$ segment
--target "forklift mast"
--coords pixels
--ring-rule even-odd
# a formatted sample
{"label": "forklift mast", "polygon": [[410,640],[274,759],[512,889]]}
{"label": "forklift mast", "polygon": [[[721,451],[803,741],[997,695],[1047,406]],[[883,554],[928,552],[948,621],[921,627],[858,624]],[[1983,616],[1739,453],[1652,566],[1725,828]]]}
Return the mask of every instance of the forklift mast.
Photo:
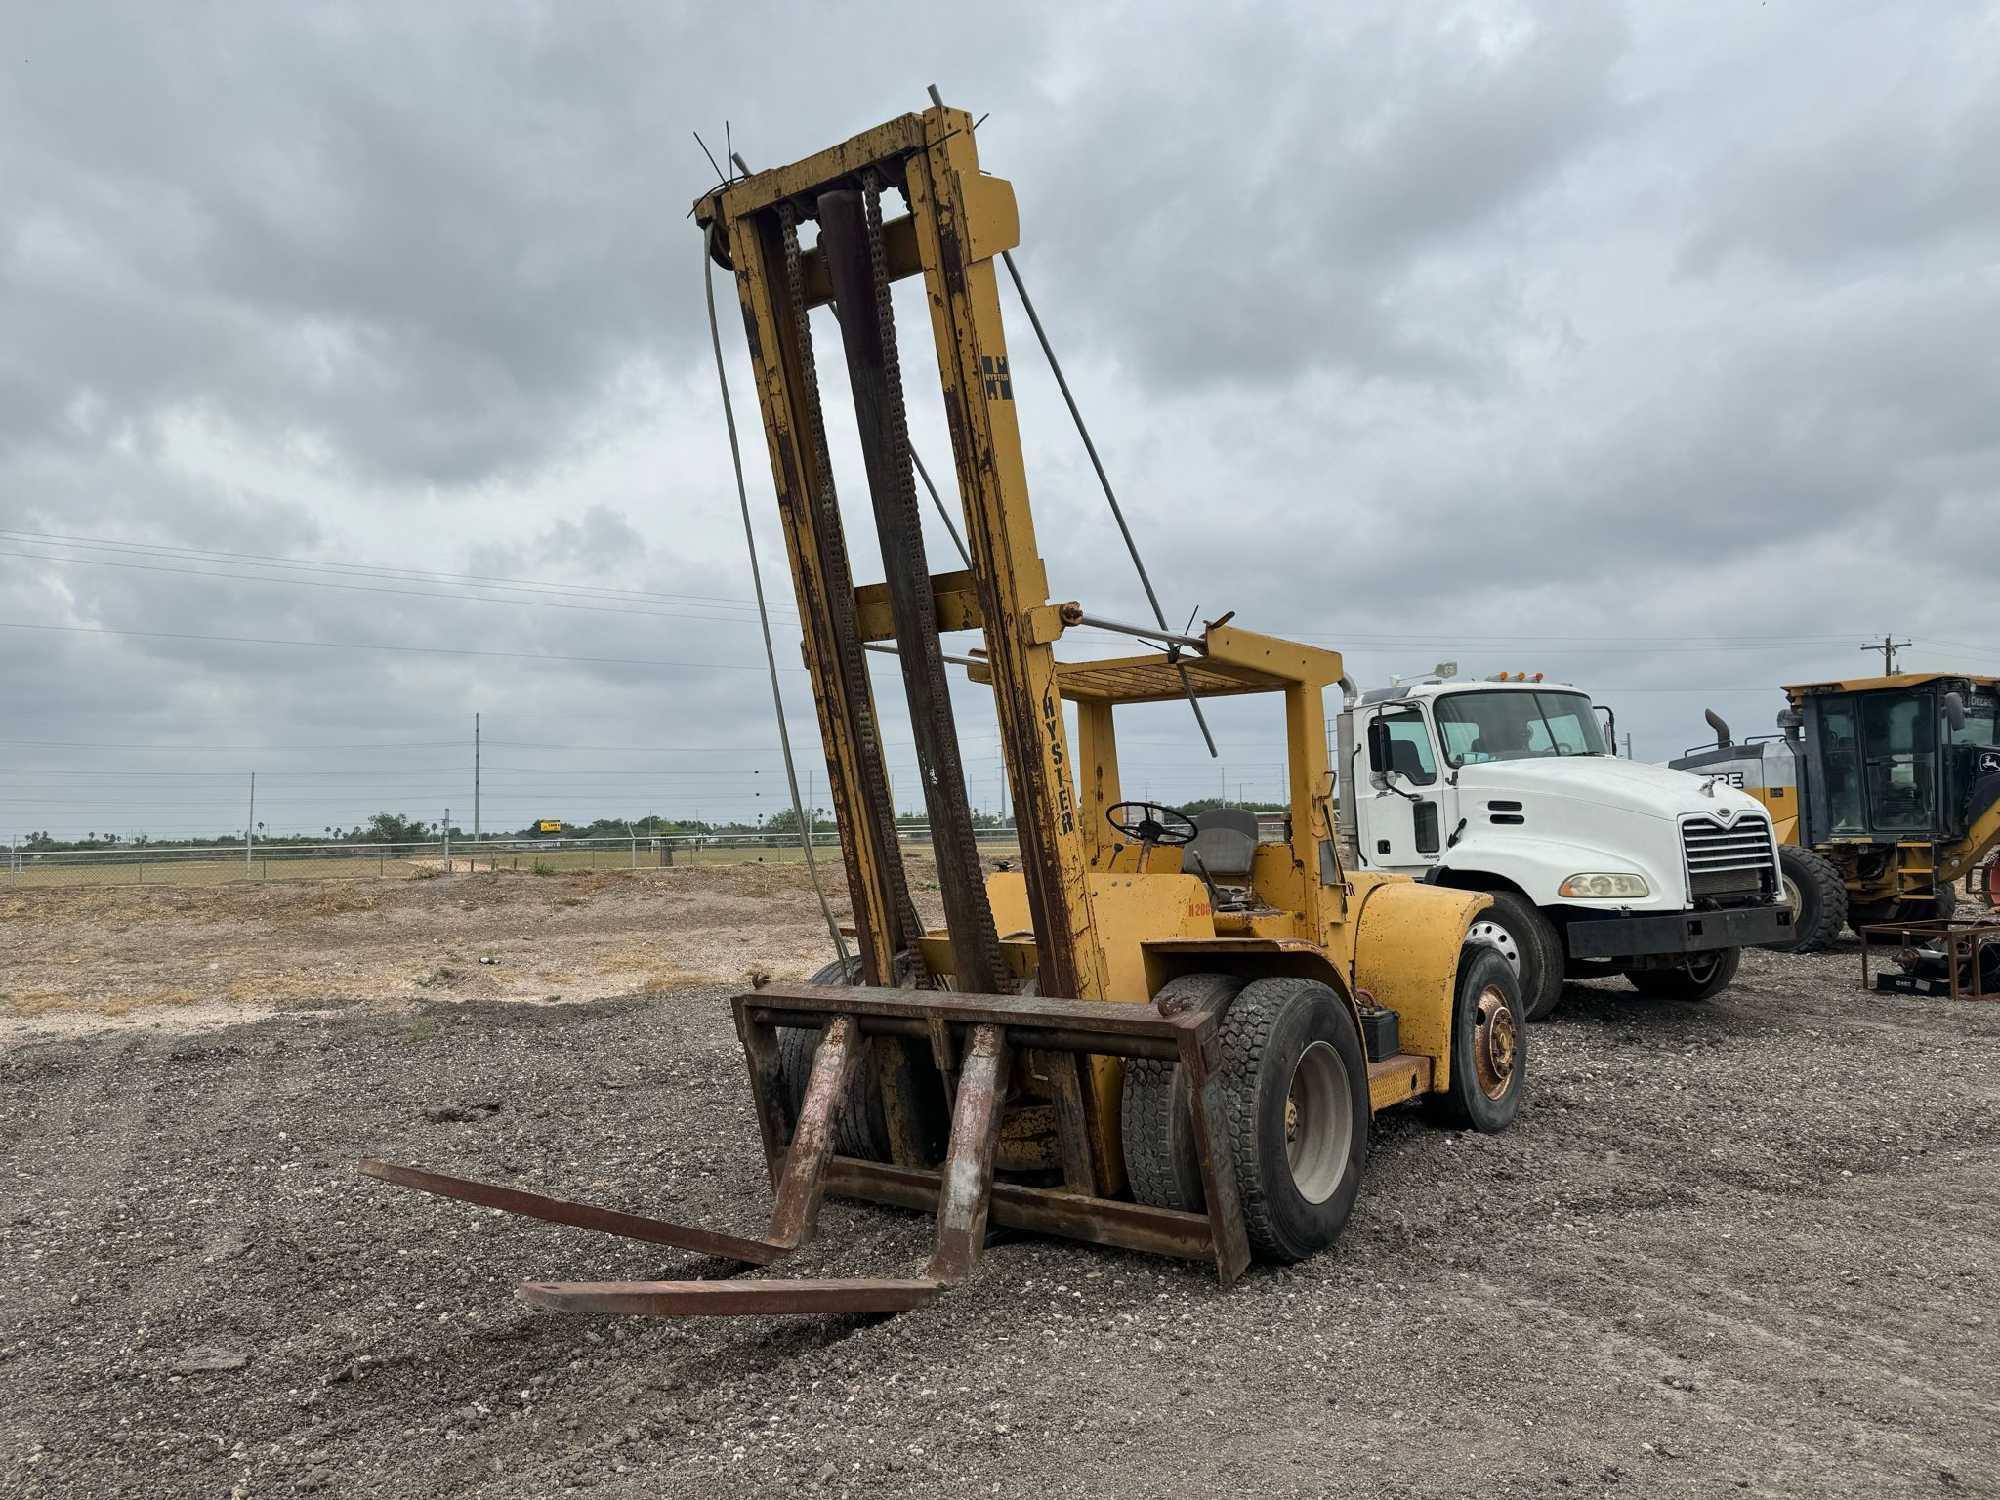
{"label": "forklift mast", "polygon": [[[1011,184],[980,172],[971,115],[938,106],[906,115],[801,161],[719,185],[694,205],[714,259],[735,275],[797,598],[866,984],[895,985],[898,954],[916,955],[923,932],[908,891],[865,650],[869,643],[893,641],[902,670],[959,990],[995,992],[1013,989],[984,887],[938,632],[982,629],[1004,758],[1013,793],[1043,996],[1102,998],[1104,963],[1095,926],[1053,650],[1063,624],[1050,600],[1030,507],[993,258],[1018,243],[1018,214]],[[922,537],[890,291],[896,280],[923,277],[973,569],[931,574]],[[849,374],[886,581],[856,586],[835,488],[816,373],[812,308],[832,305]],[[883,197],[894,192],[908,211],[885,221]],[[816,224],[816,243],[802,249],[801,224]]]}

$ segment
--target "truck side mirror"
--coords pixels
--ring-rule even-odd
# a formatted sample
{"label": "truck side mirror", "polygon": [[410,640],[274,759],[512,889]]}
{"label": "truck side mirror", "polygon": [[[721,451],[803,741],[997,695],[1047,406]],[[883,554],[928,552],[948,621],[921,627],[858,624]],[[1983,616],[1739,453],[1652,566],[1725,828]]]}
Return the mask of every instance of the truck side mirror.
{"label": "truck side mirror", "polygon": [[1369,721],[1366,728],[1366,738],[1370,769],[1380,785],[1390,766],[1389,739],[1386,723],[1378,716]]}
{"label": "truck side mirror", "polygon": [[1954,732],[1962,731],[1966,725],[1967,714],[1963,697],[1955,690],[1945,692],[1942,699],[1942,711],[1949,728]]}

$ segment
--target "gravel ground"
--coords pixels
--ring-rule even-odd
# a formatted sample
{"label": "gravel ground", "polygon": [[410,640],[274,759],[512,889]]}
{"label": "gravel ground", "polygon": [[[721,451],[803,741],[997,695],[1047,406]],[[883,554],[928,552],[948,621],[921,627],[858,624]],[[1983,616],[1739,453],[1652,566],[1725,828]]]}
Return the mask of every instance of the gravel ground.
{"label": "gravel ground", "polygon": [[[755,1233],[767,1204],[724,985],[551,1007],[481,999],[284,1012],[219,1029],[121,1028],[22,1034],[0,1050],[0,1494],[42,1496],[939,1494],[1607,1495],[1959,1495],[2000,1493],[2000,1007],[1864,996],[1853,950],[1812,958],[1749,957],[1738,988],[1705,1007],[1645,1002],[1619,984],[1573,985],[1556,1020],[1533,1029],[1532,1092],[1517,1129],[1497,1139],[1442,1133],[1405,1110],[1379,1119],[1360,1207],[1336,1250],[1290,1271],[1257,1270],[1227,1293],[1197,1267],[1045,1240],[996,1244],[969,1286],[897,1319],[577,1320],[533,1310],[510,1295],[519,1280],[724,1274],[696,1257],[516,1220],[360,1179],[352,1163],[368,1153]],[[928,1253],[927,1219],[829,1202],[819,1237],[783,1274],[910,1274]]]}

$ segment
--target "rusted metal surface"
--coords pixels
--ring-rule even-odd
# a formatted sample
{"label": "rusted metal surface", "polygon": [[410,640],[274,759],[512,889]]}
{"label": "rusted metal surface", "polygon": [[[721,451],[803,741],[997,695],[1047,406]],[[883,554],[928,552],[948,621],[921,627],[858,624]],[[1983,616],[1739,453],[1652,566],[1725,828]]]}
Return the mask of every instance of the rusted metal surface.
{"label": "rusted metal surface", "polygon": [[840,188],[819,197],[820,249],[832,275],[866,475],[874,514],[919,773],[931,828],[941,898],[961,989],[997,990],[1008,977],[986,895],[941,645],[909,444],[893,316],[881,246],[879,186],[870,172],[863,192]]}
{"label": "rusted metal surface", "polygon": [[[810,479],[797,512],[800,542],[815,552],[812,574],[824,591],[815,628],[806,632],[809,645],[817,644],[827,669],[819,682],[823,710],[842,721],[841,741],[848,747],[855,767],[851,784],[842,783],[842,838],[866,850],[850,867],[851,878],[874,887],[874,903],[891,925],[884,944],[864,946],[865,977],[879,984],[893,981],[892,954],[905,948],[923,931],[909,895],[855,600],[855,589],[829,453],[814,360],[812,326],[803,298],[796,214],[787,203],[778,210],[780,248],[785,270],[783,295],[787,317],[779,319],[793,363],[785,386],[798,414]],[[865,890],[852,892],[858,916],[869,903]],[[837,770],[829,755],[829,776]],[[807,572],[795,567],[795,579]]]}
{"label": "rusted metal surface", "polygon": [[[1860,927],[1863,988],[1870,988],[1870,950],[1874,940],[1897,943],[1896,965],[1903,973],[1875,975],[1874,988],[1881,991],[1948,996],[1952,1000],[2000,1000],[2000,984],[1988,984],[1989,977],[2000,968],[2000,921],[1978,918],[1941,918],[1898,923],[1874,923]],[[1943,974],[1937,974],[1938,959],[1922,950],[1929,942],[1941,945]]]}
{"label": "rusted metal surface", "polygon": [[1071,1051],[1038,1049],[1026,1054],[1029,1071],[1047,1082],[1053,1110],[1058,1153],[1066,1189],[1087,1194],[1095,1190],[1088,1115],[1080,1070],[1082,1057]]}
{"label": "rusted metal surface", "polygon": [[831,1020],[815,1054],[806,1093],[775,1193],[770,1238],[776,1244],[794,1248],[811,1238],[822,1196],[825,1167],[832,1154],[835,1114],[843,1105],[860,1059],[859,1035],[852,1018],[842,1016]]}
{"label": "rusted metal surface", "polygon": [[358,1166],[363,1176],[560,1225],[583,1228],[761,1266],[772,1264],[790,1252],[787,1247],[761,1240],[644,1217],[601,1207],[364,1158]]}
{"label": "rusted metal surface", "polygon": [[953,1284],[968,1275],[982,1250],[990,1203],[994,1156],[1011,1059],[1002,1028],[989,1023],[975,1027],[960,1076],[950,1143],[941,1178],[936,1249],[928,1271],[939,1280]]}
{"label": "rusted metal surface", "polygon": [[1204,1041],[1210,1033],[1209,1027],[1187,1027],[1182,1034],[1181,1067],[1188,1082],[1191,1122],[1203,1184],[1207,1228],[1219,1279],[1228,1286],[1249,1266],[1250,1252],[1224,1114],[1221,1083],[1212,1068]]}
{"label": "rusted metal surface", "polygon": [[1049,637],[1035,637],[1026,618],[1049,601],[1025,582],[1039,563],[993,257],[1017,224],[1004,226],[1000,241],[982,240],[980,219],[996,216],[984,198],[970,116],[937,107],[927,113],[926,151],[905,160],[905,191],[916,226],[939,361],[942,391],[986,627],[997,721],[1016,805],[1024,876],[1038,950],[1038,977],[1044,994],[1099,997],[1106,991],[1066,736]]}
{"label": "rusted metal surface", "polygon": [[[1005,1228],[1058,1236],[1109,1247],[1199,1261],[1213,1260],[1214,1248],[1207,1215],[1153,1207],[1125,1200],[1097,1198],[1054,1188],[1041,1188],[997,1181],[991,1187],[989,1223]],[[935,1214],[941,1190],[941,1173],[837,1156],[828,1170],[827,1191],[833,1195]]]}
{"label": "rusted metal surface", "polygon": [[780,1065],[776,1030],[772,1025],[755,1023],[739,1006],[735,1011],[736,1030],[743,1047],[754,1112],[758,1125],[770,1184],[775,1190],[791,1128],[780,1081]]}
{"label": "rusted metal surface", "polygon": [[767,1012],[785,1025],[801,1024],[793,1016],[851,1014],[867,1022],[870,1018],[916,1020],[919,1025],[914,1035],[928,1036],[928,1021],[935,1016],[955,1027],[984,1023],[1055,1030],[1070,1029],[1110,1044],[1085,1049],[1124,1055],[1151,1056],[1152,1052],[1121,1052],[1118,1043],[1134,1039],[1159,1039],[1176,1046],[1185,1029],[1199,1018],[1161,1016],[1152,1006],[1126,1002],[1080,1001],[1037,996],[918,991],[871,986],[840,987],[787,982],[777,982],[735,996],[734,1004],[752,1016]]}
{"label": "rusted metal surface", "polygon": [[1472,1043],[1473,1065],[1477,1084],[1487,1098],[1497,1100],[1505,1097],[1511,1085],[1519,1056],[1519,1022],[1507,995],[1498,985],[1489,985],[1477,996]]}
{"label": "rusted metal surface", "polygon": [[518,1296],[537,1305],[572,1313],[592,1312],[672,1317],[821,1314],[880,1314],[906,1311],[933,1300],[944,1288],[938,1281],[921,1279],[797,1279],[775,1280],[525,1283],[518,1288]]}

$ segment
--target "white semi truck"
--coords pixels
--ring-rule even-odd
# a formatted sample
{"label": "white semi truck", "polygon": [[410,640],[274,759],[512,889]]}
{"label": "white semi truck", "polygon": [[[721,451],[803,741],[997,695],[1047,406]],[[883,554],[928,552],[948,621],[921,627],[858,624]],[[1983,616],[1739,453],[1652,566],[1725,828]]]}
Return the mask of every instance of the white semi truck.
{"label": "white semi truck", "polygon": [[1786,905],[1770,820],[1757,801],[1715,781],[1614,756],[1599,709],[1577,688],[1520,677],[1478,682],[1431,677],[1361,694],[1352,690],[1337,722],[1338,822],[1344,855],[1363,867],[1412,874],[1437,884],[1492,892],[1495,902],[1471,935],[1499,949],[1518,970],[1528,1017],[1545,1017],[1559,1002],[1565,978],[1625,975],[1642,994],[1704,1000],[1726,988],[1736,975],[1742,946],[1789,943],[1792,912]]}

